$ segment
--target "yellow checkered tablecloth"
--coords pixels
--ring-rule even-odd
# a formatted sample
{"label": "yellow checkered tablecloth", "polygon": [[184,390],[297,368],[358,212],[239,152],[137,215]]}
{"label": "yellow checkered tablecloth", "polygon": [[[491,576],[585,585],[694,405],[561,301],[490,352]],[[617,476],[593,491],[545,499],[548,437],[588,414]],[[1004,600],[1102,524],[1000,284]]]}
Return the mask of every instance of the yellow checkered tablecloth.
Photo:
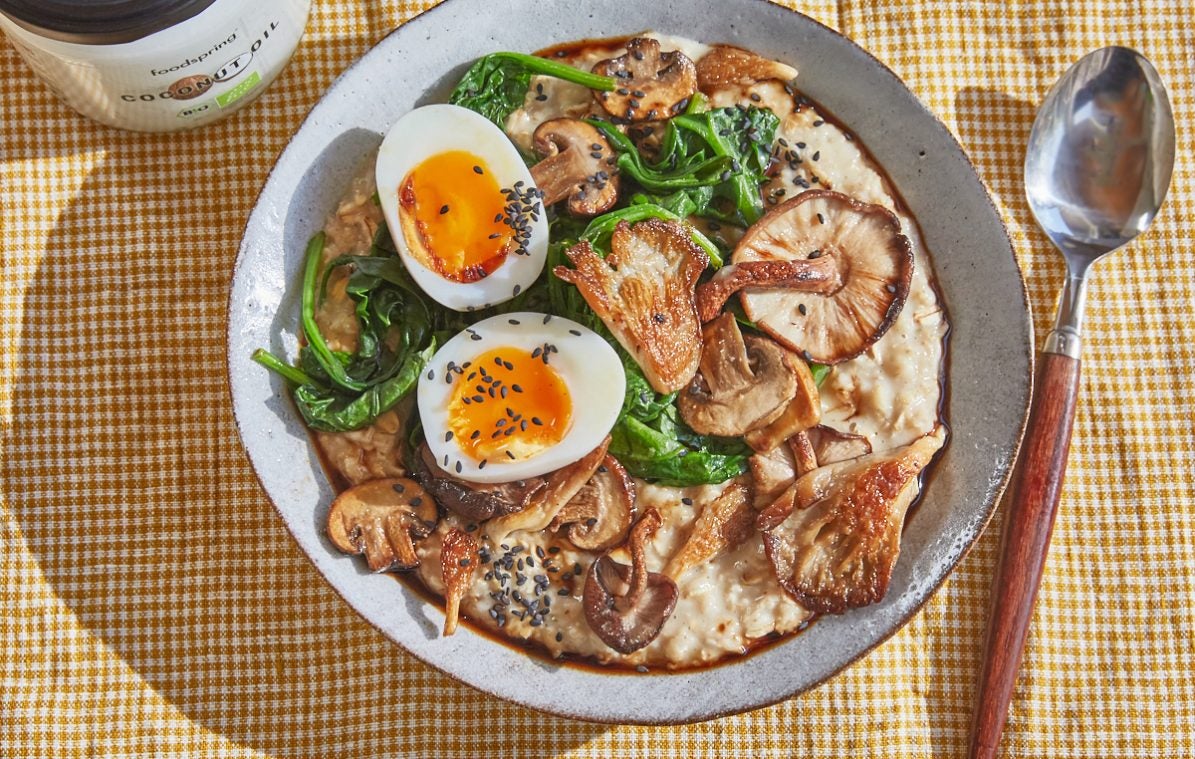
{"label": "yellow checkered tablecloth", "polygon": [[[223,354],[225,297],[243,223],[272,163],[308,109],[337,74],[391,29],[427,6],[403,2],[317,0],[306,37],[286,72],[258,102],[219,125],[176,136],[137,135],[97,127],[64,108],[29,72],[8,43],[0,43],[0,613],[0,757],[204,755],[215,756],[955,757],[964,751],[1001,516],[940,592],[900,633],[845,673],[806,695],[758,712],[679,728],[608,727],[558,720],[474,692],[408,656],[355,615],[325,584],[283,529],[240,449],[228,404]],[[1166,207],[1149,234],[1100,268],[1092,288],[1081,402],[1063,501],[1005,742],[1008,757],[1189,757],[1195,754],[1195,383],[1189,371],[1195,362],[1195,156],[1195,5],[1192,0],[955,2],[818,1],[794,6],[848,35],[890,66],[958,136],[996,198],[1025,271],[1040,335],[1062,276],[1060,261],[1032,222],[1020,186],[1020,160],[1037,101],[1071,61],[1102,44],[1127,44],[1147,54],[1167,82],[1178,121],[1178,162]]]}

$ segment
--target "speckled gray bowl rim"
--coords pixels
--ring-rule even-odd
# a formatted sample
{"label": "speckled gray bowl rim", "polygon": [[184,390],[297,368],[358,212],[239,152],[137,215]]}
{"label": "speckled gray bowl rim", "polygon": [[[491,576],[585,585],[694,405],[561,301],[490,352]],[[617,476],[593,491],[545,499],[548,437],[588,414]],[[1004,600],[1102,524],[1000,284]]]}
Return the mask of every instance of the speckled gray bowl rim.
{"label": "speckled gray bowl rim", "polygon": [[[676,724],[705,720],[773,704],[818,685],[890,637],[928,600],[979,537],[1004,490],[1023,435],[1032,387],[1033,339],[1026,292],[1006,230],[980,179],[954,137],[883,64],[845,37],[803,15],[761,0],[713,4],[692,0],[657,0],[649,5],[612,0],[570,5],[567,18],[551,0],[450,0],[402,25],[346,70],[315,105],[270,173],[246,225],[230,288],[227,340],[229,384],[237,428],[254,471],[289,532],[339,595],[374,627],[418,658],[471,687],[528,707],[575,719],[609,723]],[[388,575],[373,575],[329,545],[322,528],[333,494],[282,383],[248,358],[258,346],[293,356],[298,328],[298,286],[303,249],[396,118],[418,104],[440,101],[472,59],[497,49],[531,51],[569,40],[628,34],[645,29],[740,45],[798,66],[800,87],[852,130],[884,167],[921,226],[952,323],[945,411],[952,439],[938,463],[927,492],[907,527],[887,598],[871,607],[817,621],[807,631],[753,655],[715,667],[679,673],[623,674],[553,663],[464,628],[449,639],[438,636],[443,612]]]}

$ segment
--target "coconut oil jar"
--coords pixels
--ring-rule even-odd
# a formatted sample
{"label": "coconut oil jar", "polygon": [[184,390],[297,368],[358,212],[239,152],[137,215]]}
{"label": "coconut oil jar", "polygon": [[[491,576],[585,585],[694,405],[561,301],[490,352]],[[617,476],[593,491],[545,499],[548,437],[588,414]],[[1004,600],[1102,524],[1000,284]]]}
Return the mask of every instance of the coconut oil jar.
{"label": "coconut oil jar", "polygon": [[81,114],[109,126],[145,132],[165,132],[196,127],[219,120],[252,101],[279,74],[295,50],[305,27],[311,0],[0,0],[0,27],[27,63],[68,105]]}

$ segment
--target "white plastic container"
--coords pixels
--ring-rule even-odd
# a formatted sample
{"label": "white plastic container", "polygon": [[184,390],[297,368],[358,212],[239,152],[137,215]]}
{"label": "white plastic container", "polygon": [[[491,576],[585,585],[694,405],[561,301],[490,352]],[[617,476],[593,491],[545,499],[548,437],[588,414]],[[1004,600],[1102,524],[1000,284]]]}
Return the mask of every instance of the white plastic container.
{"label": "white plastic container", "polygon": [[293,54],[306,24],[311,0],[0,0],[0,26],[30,67],[71,107],[81,114],[109,126],[145,132],[165,132],[201,126],[221,119],[253,100],[273,81]]}

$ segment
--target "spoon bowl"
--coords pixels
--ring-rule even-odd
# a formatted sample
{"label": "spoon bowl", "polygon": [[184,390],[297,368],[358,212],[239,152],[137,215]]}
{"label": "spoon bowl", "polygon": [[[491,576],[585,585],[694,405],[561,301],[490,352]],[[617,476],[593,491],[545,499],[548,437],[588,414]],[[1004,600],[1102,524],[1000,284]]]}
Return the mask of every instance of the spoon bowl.
{"label": "spoon bowl", "polygon": [[991,610],[971,735],[970,757],[994,759],[1012,695],[1060,497],[1078,391],[1081,350],[1080,338],[1088,270],[1095,261],[1129,242],[1146,229],[1160,209],[1171,178],[1175,148],[1174,121],[1166,91],[1154,67],[1138,53],[1125,47],[1107,47],[1088,54],[1070,68],[1046,95],[1030,135],[1025,164],[1025,186],[1029,205],[1039,224],[1064,257],[1068,271],[1058,306],[1056,321],[1043,346],[1024,446],[1012,481],[999,562],[993,582]]}
{"label": "spoon bowl", "polygon": [[1064,253],[1096,258],[1129,242],[1149,226],[1162,203],[1171,178],[1175,149],[1174,121],[1166,93],[1156,69],[1136,51],[1123,47],[1106,47],[1084,56],[1050,90],[1040,108],[1029,138],[1024,170],[1028,203],[1041,228]]}

